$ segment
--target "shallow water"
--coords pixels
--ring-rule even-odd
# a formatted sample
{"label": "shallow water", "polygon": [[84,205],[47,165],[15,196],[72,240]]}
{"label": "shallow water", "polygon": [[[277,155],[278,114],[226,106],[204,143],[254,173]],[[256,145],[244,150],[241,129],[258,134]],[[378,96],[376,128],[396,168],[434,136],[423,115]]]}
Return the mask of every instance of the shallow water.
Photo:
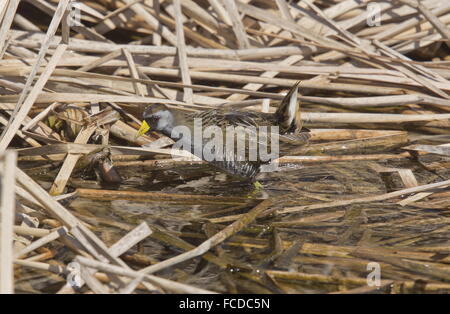
{"label": "shallow water", "polygon": [[[366,267],[370,261],[381,264],[381,279],[412,282],[419,280],[432,284],[448,284],[448,278],[439,277],[437,270],[449,271],[450,240],[450,202],[448,197],[422,200],[403,207],[391,200],[301,211],[290,215],[273,214],[255,222],[211,251],[223,262],[219,264],[197,258],[159,272],[162,276],[219,292],[240,293],[303,293],[334,292],[362,286],[357,280],[366,278],[369,272]],[[380,194],[405,188],[399,176],[378,173],[370,167],[374,162],[357,161],[285,167],[284,171],[264,174],[260,181],[264,188],[256,193],[253,187],[230,180],[227,176],[206,165],[196,165],[162,169],[151,167],[118,167],[125,181],[119,186],[105,186],[93,181],[71,179],[69,190],[79,188],[114,189],[228,197],[242,197],[242,204],[198,204],[174,202],[113,200],[105,201],[77,198],[64,202],[78,217],[94,226],[95,232],[110,246],[132,228],[144,221],[154,229],[181,239],[196,246],[228,224],[214,219],[246,212],[256,205],[257,199],[269,198],[274,200],[273,208],[279,209]],[[158,233],[151,236],[123,256],[128,263],[137,269],[184,252]],[[418,162],[407,159],[377,163],[384,166],[411,169],[420,184],[442,181],[450,176],[447,168],[431,170],[425,166],[444,159],[433,155]],[[396,255],[414,262],[432,264],[430,274],[419,270]],[[39,174],[39,182],[51,182],[55,170]],[[303,274],[323,275],[325,279],[307,278]],[[415,287],[401,292],[424,292]],[[58,287],[49,278],[49,287]],[[64,252],[70,260],[71,252]],[[413,254],[420,251],[419,257]]]}

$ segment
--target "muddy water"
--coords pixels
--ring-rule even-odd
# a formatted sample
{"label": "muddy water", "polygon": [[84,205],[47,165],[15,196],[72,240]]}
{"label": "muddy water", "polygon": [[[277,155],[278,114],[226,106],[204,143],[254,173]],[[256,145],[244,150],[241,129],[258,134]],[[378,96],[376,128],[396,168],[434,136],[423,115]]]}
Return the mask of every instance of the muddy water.
{"label": "muddy water", "polygon": [[[157,273],[165,277],[220,292],[241,293],[299,293],[332,292],[351,289],[362,285],[355,283],[323,282],[315,279],[274,277],[272,271],[322,275],[328,278],[367,278],[367,262],[375,261],[382,264],[382,279],[413,282],[418,279],[433,283],[449,283],[435,274],[428,275],[407,264],[403,265],[401,258],[393,258],[384,249],[410,252],[435,247],[446,247],[435,260],[437,269],[447,267],[449,262],[445,258],[450,252],[450,232],[448,227],[450,202],[448,198],[433,198],[419,201],[403,207],[390,200],[303,211],[289,215],[274,214],[259,220],[212,251],[222,262],[218,264],[197,258]],[[255,199],[274,198],[274,208],[279,209],[380,194],[405,188],[399,176],[376,172],[371,166],[374,162],[359,161],[306,165],[287,165],[279,172],[268,173],[259,178],[264,187],[258,192],[252,187],[232,180],[227,176],[205,165],[197,165],[160,169],[153,167],[122,167],[118,169],[125,182],[119,186],[104,186],[94,181],[72,178],[68,191],[78,188],[113,189],[173,193],[242,197],[242,204],[195,204],[153,201],[149,202],[122,200],[106,201],[76,198],[64,202],[79,218],[93,225],[95,232],[110,246],[143,220],[162,234],[169,234],[195,246],[228,224],[214,219],[246,212],[255,205]],[[122,256],[133,267],[138,269],[181,253],[181,249],[157,233]],[[433,156],[417,161],[405,159],[377,163],[386,167],[406,168],[412,170],[419,184],[437,182],[449,177],[450,171],[442,167],[431,170],[430,165],[445,161],[442,157]],[[56,289],[61,280],[35,274],[38,284],[33,289],[42,291]],[[44,186],[49,185],[56,174],[56,169],[38,173],[29,171]],[[57,252],[69,261],[73,256],[70,251]],[[367,249],[363,255],[349,254],[360,247]],[[31,274],[23,274],[22,282]],[[402,292],[418,292],[412,290]]]}

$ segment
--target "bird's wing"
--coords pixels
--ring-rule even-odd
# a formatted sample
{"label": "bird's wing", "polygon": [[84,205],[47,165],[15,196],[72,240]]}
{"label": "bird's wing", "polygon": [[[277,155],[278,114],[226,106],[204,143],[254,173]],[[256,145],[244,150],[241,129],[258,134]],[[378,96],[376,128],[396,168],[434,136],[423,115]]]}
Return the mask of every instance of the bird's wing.
{"label": "bird's wing", "polygon": [[[251,113],[234,111],[228,112],[213,109],[192,114],[191,119],[201,119],[203,131],[203,136],[202,140],[204,152],[202,157],[205,161],[205,154],[210,153],[213,160],[208,160],[212,165],[229,173],[248,180],[253,180],[255,176],[259,173],[261,163],[259,159],[255,160],[250,160],[250,144],[256,144],[259,142],[258,131],[258,117]],[[217,136],[222,136],[222,151],[221,158],[215,157],[216,149],[220,149],[213,144],[213,140],[217,140]],[[242,159],[239,159],[239,149],[237,141],[240,137],[245,143]],[[230,139],[234,142],[232,149],[227,144]],[[209,130],[208,127],[215,127]],[[221,132],[219,135],[214,132]]]}

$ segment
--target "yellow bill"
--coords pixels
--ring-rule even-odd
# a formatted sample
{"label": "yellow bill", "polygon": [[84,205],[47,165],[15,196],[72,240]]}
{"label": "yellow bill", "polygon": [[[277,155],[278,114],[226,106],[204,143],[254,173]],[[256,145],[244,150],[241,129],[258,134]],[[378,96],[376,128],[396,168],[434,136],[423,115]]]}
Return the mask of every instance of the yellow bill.
{"label": "yellow bill", "polygon": [[146,120],[142,121],[141,125],[138,131],[135,136],[135,138],[137,138],[143,135],[149,131],[150,129],[150,127],[146,121],[144,121]]}

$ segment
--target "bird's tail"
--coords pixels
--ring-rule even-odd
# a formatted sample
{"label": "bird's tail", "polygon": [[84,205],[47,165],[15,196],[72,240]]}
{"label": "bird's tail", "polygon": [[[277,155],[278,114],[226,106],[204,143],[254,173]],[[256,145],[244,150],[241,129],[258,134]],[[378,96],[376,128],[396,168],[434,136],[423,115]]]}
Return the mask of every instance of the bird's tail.
{"label": "bird's tail", "polygon": [[278,123],[282,130],[281,131],[292,133],[299,133],[302,129],[302,124],[300,106],[300,102],[298,99],[298,87],[301,81],[297,81],[291,88],[287,95],[283,99],[275,114],[277,115]]}

